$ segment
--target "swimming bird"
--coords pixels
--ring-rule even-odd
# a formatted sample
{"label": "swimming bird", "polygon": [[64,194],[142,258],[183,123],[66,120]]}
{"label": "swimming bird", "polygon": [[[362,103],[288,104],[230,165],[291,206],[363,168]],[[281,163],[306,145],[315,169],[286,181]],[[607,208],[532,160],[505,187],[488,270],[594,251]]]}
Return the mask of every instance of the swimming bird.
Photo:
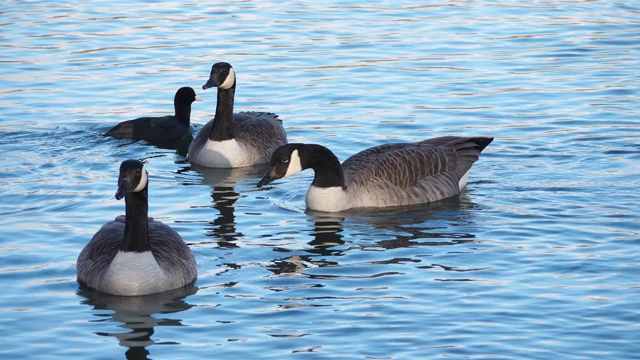
{"label": "swimming bird", "polygon": [[281,147],[273,153],[270,163],[270,169],[258,183],[258,188],[274,180],[288,176],[309,168],[314,170],[315,176],[306,196],[306,205],[309,209],[327,212],[337,212],[354,208],[400,206],[431,202],[451,197],[459,194],[466,184],[472,164],[477,161],[482,150],[493,141],[493,137],[467,137],[445,136],[412,143],[393,143],[376,146],[360,152],[350,157],[341,164],[333,152],[322,145],[293,143]]}
{"label": "swimming bird", "polygon": [[115,196],[118,200],[124,197],[126,206],[125,215],[103,225],[81,252],[76,264],[78,281],[101,292],[117,295],[130,296],[145,295],[175,289],[193,283],[197,275],[196,261],[192,253],[179,234],[167,225],[148,217],[148,175],[143,163],[136,160],[127,160],[121,163],[117,191]]}
{"label": "swimming bird", "polygon": [[191,87],[183,87],[178,89],[174,97],[174,107],[175,111],[174,115],[161,116],[157,117],[143,117],[132,120],[125,121],[120,123],[107,132],[104,136],[111,136],[118,139],[144,140],[156,144],[166,144],[178,141],[190,128],[190,122],[191,106],[194,101],[203,101]]}
{"label": "swimming bird", "polygon": [[278,147],[287,143],[287,138],[283,125],[276,114],[264,112],[247,112],[233,113],[234,100],[236,85],[236,78],[234,68],[227,62],[217,62],[212,67],[209,80],[203,86],[203,90],[212,87],[217,87],[217,101],[215,117],[202,128],[190,145],[188,151],[188,157],[191,163],[212,168],[235,168],[268,163],[272,154]]}

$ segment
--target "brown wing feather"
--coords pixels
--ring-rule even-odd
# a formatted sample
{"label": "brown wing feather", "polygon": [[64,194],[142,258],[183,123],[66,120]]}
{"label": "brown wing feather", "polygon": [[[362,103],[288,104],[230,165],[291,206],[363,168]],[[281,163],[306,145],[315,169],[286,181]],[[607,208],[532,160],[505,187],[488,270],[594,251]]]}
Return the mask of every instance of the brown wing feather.
{"label": "brown wing feather", "polygon": [[234,115],[234,138],[241,143],[250,144],[253,150],[260,153],[259,162],[268,162],[276,149],[281,146],[287,143],[286,133],[280,120],[276,114],[261,112],[241,112]]}
{"label": "brown wing feather", "polygon": [[158,221],[155,221],[149,218],[149,231],[150,245],[155,258],[161,268],[172,269],[171,276],[180,276],[186,281],[190,281],[196,277],[196,268],[189,265],[195,263],[195,258],[189,248],[183,241],[180,235],[170,227]]}
{"label": "brown wing feather", "polygon": [[[119,250],[124,238],[125,216],[119,216],[114,220],[102,226],[87,245],[81,252],[78,258],[77,267],[78,280],[91,286],[96,287],[90,280],[99,282]],[[179,277],[178,282],[190,281],[196,278],[196,268],[188,265],[195,263],[195,258],[178,233],[163,223],[149,218],[149,230],[150,244],[156,260],[163,269],[175,269],[167,276],[174,276]]]}
{"label": "brown wing feather", "polygon": [[478,158],[481,150],[491,142],[492,138],[471,138],[450,136],[431,139],[416,143],[398,143],[381,145],[360,152],[347,159],[342,164],[348,188],[353,188],[354,196],[364,203],[375,201],[377,206],[390,205],[399,205],[433,201],[453,196],[459,193],[458,183]]}
{"label": "brown wing feather", "polygon": [[[233,114],[234,124],[233,135],[236,140],[246,143],[256,144],[254,148],[262,152],[260,158],[265,160],[262,162],[268,162],[273,152],[279,147],[287,143],[287,139],[285,131],[281,121],[276,114],[265,112],[241,112]],[[210,134],[215,121],[211,120],[202,128],[189,147],[189,152],[192,153],[197,149],[202,148],[208,139],[208,134]]]}
{"label": "brown wing feather", "polygon": [[76,265],[77,269],[77,276],[79,281],[86,283],[91,279],[95,279],[100,275],[104,273],[117,253],[120,248],[124,238],[125,220],[125,216],[118,216],[115,220],[107,223],[100,228],[81,252]]}

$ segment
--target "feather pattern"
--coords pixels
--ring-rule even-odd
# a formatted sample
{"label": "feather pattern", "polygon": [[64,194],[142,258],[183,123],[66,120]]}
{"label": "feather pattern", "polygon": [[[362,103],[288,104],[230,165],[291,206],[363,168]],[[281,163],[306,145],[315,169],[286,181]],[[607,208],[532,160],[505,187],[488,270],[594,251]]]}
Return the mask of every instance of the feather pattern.
{"label": "feather pattern", "polygon": [[259,164],[268,163],[271,155],[278,147],[287,143],[287,138],[282,122],[276,114],[267,112],[245,112],[233,113],[236,83],[234,70],[229,63],[215,63],[212,68],[209,80],[202,88],[217,87],[218,91],[215,117],[202,128],[189,147],[189,159],[192,163],[206,167],[225,168],[244,167]]}
{"label": "feather pattern", "polygon": [[367,149],[352,156],[343,162],[340,168],[336,167],[337,158],[327,149],[318,145],[291,144],[276,151],[271,161],[272,168],[258,184],[261,185],[284,176],[286,170],[279,169],[284,159],[288,160],[295,149],[300,150],[303,168],[314,168],[315,177],[306,197],[307,206],[312,209],[322,211],[340,211],[352,208],[400,206],[431,202],[451,197],[459,194],[473,163],[478,160],[480,153],[494,139],[490,137],[465,137],[447,136],[411,143],[401,143],[385,144]]}
{"label": "feather pattern", "polygon": [[126,213],[103,225],[80,253],[76,264],[78,281],[101,292],[117,295],[132,296],[149,294],[178,288],[194,282],[197,275],[197,269],[195,257],[177,232],[166,225],[147,216],[147,185],[142,183],[147,181],[146,173],[140,161],[129,160],[122,163],[117,198],[125,196]]}
{"label": "feather pattern", "polygon": [[481,151],[490,141],[483,138],[440,137],[415,143],[399,143],[377,146],[363,151],[345,160],[342,165],[344,172],[348,195],[354,207],[369,206],[383,206],[406,205],[436,201],[457,195],[461,190],[458,182],[470,169],[473,163],[478,160]]}
{"label": "feather pattern", "polygon": [[[145,293],[155,293],[181,287],[194,281],[197,275],[194,256],[177,232],[161,222],[148,218],[149,223],[149,240],[151,252],[163,276],[153,279],[153,284],[148,285]],[[125,228],[125,216],[121,215],[114,220],[102,226],[87,245],[80,253],[77,263],[79,281],[94,289],[105,292],[118,295],[145,295],[141,293],[132,294],[128,293],[123,293],[113,281],[107,281],[106,275],[114,259],[120,250],[124,238]],[[141,284],[131,284],[135,281],[146,282],[144,274],[137,274],[133,277],[128,279],[128,284],[122,285],[128,288],[140,288]]]}
{"label": "feather pattern", "polygon": [[[233,150],[226,150],[222,145],[218,146],[204,134],[210,134],[214,125],[214,120],[207,123],[200,131],[189,147],[189,157],[192,163],[208,167],[233,168],[268,163],[271,154],[280,146],[287,143],[286,135],[281,121],[276,114],[267,112],[241,112],[233,114],[233,128],[231,137],[237,143],[239,150],[232,154],[228,154]],[[221,158],[216,162],[215,157]],[[217,154],[210,153],[217,152]]]}

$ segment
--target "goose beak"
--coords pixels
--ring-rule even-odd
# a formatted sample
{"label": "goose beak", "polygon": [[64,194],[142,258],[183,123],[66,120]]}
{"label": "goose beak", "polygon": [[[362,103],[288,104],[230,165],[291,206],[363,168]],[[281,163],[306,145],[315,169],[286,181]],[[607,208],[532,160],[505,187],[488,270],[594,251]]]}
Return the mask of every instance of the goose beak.
{"label": "goose beak", "polygon": [[116,192],[115,197],[118,201],[119,200],[126,196],[130,191],[130,185],[128,181],[119,181],[118,186],[117,192]]}
{"label": "goose beak", "polygon": [[264,185],[268,184],[274,180],[278,179],[279,177],[276,176],[273,168],[272,168],[264,175],[262,179],[258,182],[257,187],[261,187]]}
{"label": "goose beak", "polygon": [[197,95],[196,94],[195,100],[201,102],[203,101],[201,97]]}
{"label": "goose beak", "polygon": [[217,87],[217,85],[214,79],[210,78],[202,87],[203,90],[205,90],[209,88],[216,87]]}

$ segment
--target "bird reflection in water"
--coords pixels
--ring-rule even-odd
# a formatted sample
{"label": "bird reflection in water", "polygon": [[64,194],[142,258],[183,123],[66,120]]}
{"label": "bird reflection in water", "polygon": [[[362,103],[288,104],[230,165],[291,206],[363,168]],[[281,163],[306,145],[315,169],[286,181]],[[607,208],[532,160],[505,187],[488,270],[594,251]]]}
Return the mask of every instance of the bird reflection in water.
{"label": "bird reflection in water", "polygon": [[[269,268],[274,274],[298,273],[308,268],[334,266],[340,266],[339,262],[333,260],[353,249],[390,249],[427,246],[452,246],[479,241],[474,233],[473,210],[478,205],[471,201],[467,193],[463,192],[460,196],[428,204],[382,209],[365,209],[351,210],[347,213],[326,213],[308,210],[306,212],[312,225],[310,232],[313,238],[303,251],[275,247],[274,251],[291,254],[273,261]],[[401,259],[392,258],[386,261],[377,261],[377,263],[392,263],[400,261],[422,262],[419,258]],[[353,240],[345,241],[344,236]],[[375,239],[372,243],[368,239]]]}
{"label": "bird reflection in water", "polygon": [[158,326],[184,326],[177,314],[193,307],[185,301],[186,297],[196,293],[199,289],[192,284],[181,288],[165,292],[142,296],[119,296],[102,293],[83,285],[77,293],[85,299],[80,303],[93,306],[97,319],[90,322],[98,322],[113,321],[119,328],[131,330],[127,332],[108,332],[96,331],[97,335],[117,338],[121,346],[128,348],[125,353],[127,359],[147,359],[150,354],[148,346],[156,344],[175,344],[175,342],[165,341],[158,343],[151,339],[154,333],[154,328]]}
{"label": "bird reflection in water", "polygon": [[[343,229],[342,221],[345,217],[336,216],[329,214],[320,214],[309,219],[314,224],[311,233],[313,239],[308,242],[309,247],[305,248],[305,254],[301,254],[297,250],[295,255],[286,256],[280,259],[275,259],[267,268],[276,275],[290,273],[295,273],[310,267],[316,267],[335,266],[339,263],[326,260],[327,257],[339,255],[343,251],[342,247],[345,243],[342,233]],[[273,251],[284,253],[289,253],[293,250],[277,247]]]}
{"label": "bird reflection in water", "polygon": [[363,212],[357,215],[358,221],[366,223],[370,225],[371,234],[378,238],[385,234],[389,234],[389,239],[379,240],[371,244],[362,244],[363,248],[368,247],[390,249],[423,246],[447,246],[473,242],[477,241],[475,234],[471,231],[474,226],[473,219],[473,209],[478,206],[471,201],[466,191],[459,196],[427,204],[391,209],[384,213],[378,210]]}
{"label": "bird reflection in water", "polygon": [[264,164],[240,168],[232,168],[228,169],[220,168],[208,168],[192,164],[190,168],[199,172],[203,176],[202,183],[213,187],[211,195],[213,200],[212,207],[218,210],[219,214],[214,220],[209,223],[213,226],[207,232],[208,236],[213,237],[220,247],[233,248],[237,247],[236,240],[244,235],[236,230],[235,212],[235,202],[244,196],[235,191],[235,187],[238,182],[244,179],[251,179],[260,178],[270,165]]}

